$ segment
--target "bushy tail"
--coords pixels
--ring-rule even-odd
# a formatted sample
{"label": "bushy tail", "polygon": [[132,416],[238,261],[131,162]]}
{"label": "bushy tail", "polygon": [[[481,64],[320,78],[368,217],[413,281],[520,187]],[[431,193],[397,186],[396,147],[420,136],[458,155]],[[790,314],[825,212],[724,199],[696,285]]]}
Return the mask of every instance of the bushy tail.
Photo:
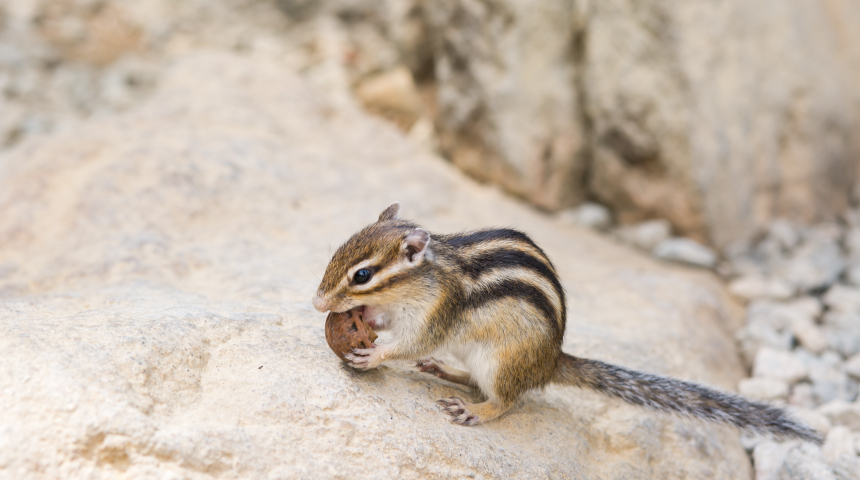
{"label": "bushy tail", "polygon": [[655,410],[680,414],[720,423],[728,424],[752,432],[773,434],[778,437],[793,437],[819,444],[823,441],[817,432],[791,419],[786,412],[778,408],[750,401],[736,395],[720,392],[689,382],[639,372],[608,364],[600,361],[575,357],[563,353],[551,382],[591,389],[609,396],[619,398],[631,404],[649,407]]}

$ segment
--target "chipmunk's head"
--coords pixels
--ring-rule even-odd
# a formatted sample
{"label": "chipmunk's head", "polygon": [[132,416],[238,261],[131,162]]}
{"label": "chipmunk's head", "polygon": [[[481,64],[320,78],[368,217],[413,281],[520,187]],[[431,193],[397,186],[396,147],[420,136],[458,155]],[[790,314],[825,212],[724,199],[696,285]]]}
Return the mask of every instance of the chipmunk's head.
{"label": "chipmunk's head", "polygon": [[427,267],[433,256],[430,246],[431,234],[412,223],[398,218],[399,203],[395,202],[383,211],[376,222],[359,231],[337,249],[328,266],[313,301],[314,307],[320,311],[343,312],[358,307],[383,307],[397,303],[409,297],[420,284]]}

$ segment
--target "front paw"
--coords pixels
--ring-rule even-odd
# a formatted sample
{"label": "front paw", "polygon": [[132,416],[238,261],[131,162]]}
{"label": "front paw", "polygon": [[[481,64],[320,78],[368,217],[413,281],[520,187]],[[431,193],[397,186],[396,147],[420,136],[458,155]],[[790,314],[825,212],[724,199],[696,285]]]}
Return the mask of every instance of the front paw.
{"label": "front paw", "polygon": [[385,358],[384,350],[375,344],[372,344],[371,348],[361,349],[353,349],[351,353],[345,355],[345,357],[348,361],[348,365],[359,370],[366,370],[373,369],[379,366]]}

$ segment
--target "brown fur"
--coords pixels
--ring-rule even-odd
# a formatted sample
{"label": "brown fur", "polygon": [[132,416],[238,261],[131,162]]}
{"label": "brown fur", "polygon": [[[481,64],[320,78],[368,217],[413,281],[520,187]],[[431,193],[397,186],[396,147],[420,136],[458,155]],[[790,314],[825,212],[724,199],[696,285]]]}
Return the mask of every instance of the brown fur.
{"label": "brown fur", "polygon": [[[561,352],[566,316],[564,293],[552,262],[530,238],[521,232],[507,229],[492,229],[449,235],[429,234],[415,224],[398,219],[399,204],[394,204],[381,213],[378,221],[355,234],[333,254],[313,303],[320,310],[344,311],[361,306],[387,315],[394,342],[356,351],[349,357],[357,369],[373,368],[387,360],[421,359],[446,348],[472,367],[470,372],[454,369],[434,360],[419,360],[418,369],[455,382],[477,386],[490,398],[482,404],[466,404],[457,397],[438,401],[457,424],[472,425],[491,420],[506,412],[523,393],[555,383],[592,389],[636,405],[732,425],[743,429],[820,442],[817,433],[791,420],[782,410],[690,383],[638,372],[592,360],[576,358]],[[361,267],[374,271],[372,279],[361,286],[348,276]]]}

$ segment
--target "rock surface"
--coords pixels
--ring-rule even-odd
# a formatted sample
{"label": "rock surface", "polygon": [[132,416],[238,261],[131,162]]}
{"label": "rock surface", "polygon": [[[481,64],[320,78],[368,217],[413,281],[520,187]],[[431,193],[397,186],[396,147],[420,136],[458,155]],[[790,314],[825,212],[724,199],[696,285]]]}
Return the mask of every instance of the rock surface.
{"label": "rock surface", "polygon": [[495,182],[545,208],[554,209],[575,204],[585,199],[584,178],[587,166],[584,150],[587,128],[582,119],[583,98],[577,88],[581,80],[581,71],[576,63],[582,45],[577,43],[579,3],[562,0],[523,1],[507,0],[491,3],[448,0],[421,3],[432,51],[433,80],[438,86],[437,107],[441,146],[453,163],[478,178]]}
{"label": "rock surface", "polygon": [[722,3],[651,0],[563,1],[498,0],[489,3],[470,0],[356,2],[352,0],[221,0],[210,2],[177,2],[170,0],[6,0],[0,7],[0,149],[91,115],[127,110],[154,90],[166,58],[201,47],[275,56],[344,104],[354,92],[372,110],[392,119],[428,146],[439,146],[454,163],[477,178],[491,181],[547,210],[571,207],[588,197],[609,206],[623,225],[655,218],[670,219],[677,234],[720,247],[753,234],[779,216],[807,222],[832,217],[848,206],[860,149],[856,132],[860,126],[860,9],[853,0],[758,2],[728,0]]}
{"label": "rock surface", "polygon": [[860,70],[860,7],[850,0],[815,2],[792,0],[782,2],[626,0],[589,2],[583,23],[586,47],[582,58],[584,98],[592,128],[589,139],[594,157],[590,172],[590,191],[613,209],[620,221],[636,220],[644,214],[670,219],[680,234],[702,233],[718,246],[751,234],[777,216],[806,221],[836,216],[847,206],[855,179],[859,144],[854,133],[860,125],[858,74]]}
{"label": "rock surface", "polygon": [[294,29],[285,28],[291,23],[270,0],[221,0],[209,2],[177,2],[170,0],[141,0],[130,2],[111,0],[4,0],[0,5],[0,122],[0,150],[28,138],[63,129],[65,125],[91,116],[126,110],[135,105],[152,92],[159,80],[165,58],[201,47],[237,51],[250,55],[257,51],[277,51],[282,62],[291,63],[302,42],[284,40]]}
{"label": "rock surface", "polygon": [[476,428],[452,427],[434,407],[434,400],[454,394],[473,399],[476,393],[416,372],[409,364],[397,364],[363,374],[347,368],[329,351],[322,332],[325,315],[312,311],[309,301],[333,248],[393,200],[402,201],[404,215],[440,232],[508,224],[528,231],[555,261],[570,297],[565,351],[731,389],[744,374],[729,335],[739,326],[734,306],[711,276],[660,264],[577,227],[560,225],[488,188],[475,186],[434,156],[420,152],[397,131],[351,107],[328,102],[274,60],[263,62],[213,54],[188,56],[163,77],[158,90],[141,108],[41,140],[26,139],[0,160],[0,478],[329,478],[349,472],[351,478],[750,478],[751,468],[734,430],[647,412],[574,389],[552,388],[526,396],[519,405],[496,422]]}
{"label": "rock surface", "polygon": [[860,70],[860,10],[853,1],[819,2],[793,1],[757,3],[734,0],[719,3],[652,0],[621,0],[582,2],[504,0],[487,7],[467,0],[427,2],[429,36],[434,39],[440,118],[445,148],[455,163],[483,178],[489,178],[543,206],[563,205],[579,197],[570,193],[585,190],[611,208],[623,224],[653,217],[670,219],[679,233],[706,238],[719,245],[752,233],[777,215],[808,221],[837,215],[847,206],[860,147],[853,133],[860,126],[859,91],[855,78]]}

